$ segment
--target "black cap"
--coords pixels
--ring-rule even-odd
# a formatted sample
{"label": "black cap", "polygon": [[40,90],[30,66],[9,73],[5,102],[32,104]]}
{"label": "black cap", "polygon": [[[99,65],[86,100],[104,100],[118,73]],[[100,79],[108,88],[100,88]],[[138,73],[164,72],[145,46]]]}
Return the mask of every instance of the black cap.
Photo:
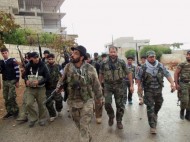
{"label": "black cap", "polygon": [[94,54],[94,57],[98,57],[98,53],[96,51]]}
{"label": "black cap", "polygon": [[146,55],[142,55],[141,58],[142,60],[142,58],[146,59]]}
{"label": "black cap", "polygon": [[107,57],[107,54],[103,53],[101,56],[103,59],[103,57]]}
{"label": "black cap", "polygon": [[189,51],[188,49],[187,54],[190,54],[190,50]]}
{"label": "black cap", "polygon": [[42,53],[45,54],[50,54],[49,50],[46,50]]}
{"label": "black cap", "polygon": [[39,56],[40,55],[36,52],[32,52],[31,54],[30,52],[30,56],[29,54],[30,58],[34,57],[32,58],[38,58]]}
{"label": "black cap", "polygon": [[77,50],[79,51],[82,56],[84,56],[84,60],[87,60],[86,52],[86,48],[80,45],[76,47],[72,47],[71,49],[72,51]]}
{"label": "black cap", "polygon": [[131,59],[134,60],[134,57],[132,56],[128,56],[127,59]]}

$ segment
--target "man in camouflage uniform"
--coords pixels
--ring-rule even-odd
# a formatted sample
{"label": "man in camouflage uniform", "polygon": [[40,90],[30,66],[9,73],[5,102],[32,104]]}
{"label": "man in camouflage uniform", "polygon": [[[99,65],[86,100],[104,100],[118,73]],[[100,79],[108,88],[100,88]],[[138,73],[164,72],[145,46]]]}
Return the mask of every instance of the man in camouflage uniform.
{"label": "man in camouflage uniform", "polygon": [[[50,74],[49,76],[49,71],[47,67],[44,62],[43,63],[39,57],[39,54],[36,52],[32,52],[30,55],[32,59],[30,60],[32,60],[26,68],[25,70],[25,74],[24,78],[26,83],[27,88],[28,86],[26,93],[26,107],[28,112],[29,126],[29,127],[33,127],[37,121],[38,120],[39,120],[39,124],[40,126],[44,126],[46,122],[47,114],[46,106],[42,103],[45,101],[46,97],[45,93],[46,89],[45,88],[45,83],[49,80]],[[38,114],[36,111],[34,107],[34,103],[36,99],[36,101],[38,106]]]}
{"label": "man in camouflage uniform", "polygon": [[[96,119],[96,123],[99,124],[101,123],[102,119],[102,113],[103,109],[102,104],[101,104],[95,100],[95,108],[94,108]],[[89,53],[86,54],[87,58],[86,62],[90,64],[96,69],[97,73],[97,76],[99,74],[99,70],[100,66],[99,63],[96,62],[92,60]]]}
{"label": "man in camouflage uniform", "polygon": [[179,92],[179,97],[178,95],[180,102],[181,100],[180,108],[181,106],[180,114],[180,118],[183,119],[184,119],[184,112],[186,109],[186,113],[185,117],[189,122],[190,120],[190,50],[188,51],[187,52],[186,57],[186,61],[182,63],[181,63],[178,65],[174,75],[175,83],[176,87]]}
{"label": "man in camouflage uniform", "polygon": [[[50,79],[47,81],[46,86],[46,96],[47,98],[51,96],[51,94],[56,88],[56,86],[60,77],[61,77],[61,72],[60,74],[61,67],[60,65],[55,63],[55,55],[53,54],[49,54],[47,57],[47,66],[49,70],[50,74]],[[50,121],[53,122],[57,115],[56,112],[57,111],[58,112],[58,116],[60,116],[60,113],[63,107],[62,101],[63,99],[60,93],[56,93],[52,99],[53,100],[48,101],[46,104],[46,106],[48,110],[50,117]],[[56,110],[55,110],[54,106],[54,102],[55,100],[55,104]]]}
{"label": "man in camouflage uniform", "polygon": [[[6,119],[12,117],[17,117],[19,112],[19,109],[16,100],[16,89],[15,87],[19,88],[19,79],[20,75],[19,72],[19,68],[17,62],[15,58],[9,58],[9,50],[5,47],[3,48],[1,48],[1,54],[3,58],[4,59],[0,61],[0,73],[2,73],[3,87],[3,97],[5,101],[5,106],[7,113],[4,117],[3,115],[3,119]],[[0,88],[1,90],[1,86]]]}
{"label": "man in camouflage uniform", "polygon": [[109,51],[109,58],[101,64],[99,78],[101,83],[102,82],[104,81],[104,86],[105,106],[105,110],[106,110],[109,117],[108,123],[110,127],[111,126],[112,126],[114,122],[114,118],[115,116],[114,111],[111,104],[112,104],[112,95],[114,94],[115,101],[117,109],[116,114],[117,127],[120,129],[123,129],[122,120],[122,119],[124,112],[124,108],[125,108],[123,99],[124,95],[124,87],[123,78],[127,76],[127,74],[130,82],[130,89],[133,94],[134,87],[133,89],[132,73],[127,69],[125,61],[118,58],[117,53],[117,48],[113,46],[110,46]]}
{"label": "man in camouflage uniform", "polygon": [[[127,97],[128,99],[129,104],[132,104],[132,92],[130,90],[130,83],[128,78],[126,78],[128,77],[124,78],[124,85],[125,83],[124,87],[125,85],[124,98],[124,103],[125,105],[127,101]],[[132,72],[132,76],[133,80],[135,79],[136,67],[132,64],[134,59],[134,58],[130,56],[128,57],[127,58],[127,62],[126,67]],[[127,87],[128,89],[128,98],[127,95]]]}
{"label": "man in camouflage uniform", "polygon": [[[143,105],[143,89],[139,90],[137,92],[139,99],[139,105]],[[141,65],[142,67],[145,63],[146,61],[146,57],[147,56],[143,55],[141,57],[141,63],[137,68],[136,74],[137,72],[138,74],[138,72],[140,68]],[[136,83],[136,80],[135,81]],[[142,85],[141,84],[141,86],[142,86]]]}
{"label": "man in camouflage uniform", "polygon": [[64,84],[65,83],[67,83],[68,97],[68,98],[67,102],[70,109],[71,116],[80,132],[80,136],[79,141],[82,142],[90,142],[91,140],[91,135],[89,129],[89,125],[92,119],[93,113],[93,107],[94,99],[100,102],[101,104],[102,98],[102,89],[100,84],[98,78],[95,68],[91,65],[87,63],[85,63],[86,58],[87,60],[86,53],[86,48],[82,46],[78,46],[75,48],[71,48],[73,51],[71,57],[71,62],[69,63],[65,66],[62,78],[58,81],[57,88],[58,92],[60,90],[60,86]]}
{"label": "man in camouflage uniform", "polygon": [[150,133],[155,134],[156,134],[156,129],[158,113],[162,105],[163,101],[162,92],[164,75],[171,84],[171,88],[174,92],[175,90],[174,82],[170,74],[164,66],[157,60],[156,59],[156,55],[154,51],[148,51],[147,54],[147,60],[145,64],[140,68],[138,73],[137,76],[138,90],[142,90],[142,86],[141,86],[143,83],[144,95],[144,102],[147,106],[147,112],[148,120],[150,127]]}

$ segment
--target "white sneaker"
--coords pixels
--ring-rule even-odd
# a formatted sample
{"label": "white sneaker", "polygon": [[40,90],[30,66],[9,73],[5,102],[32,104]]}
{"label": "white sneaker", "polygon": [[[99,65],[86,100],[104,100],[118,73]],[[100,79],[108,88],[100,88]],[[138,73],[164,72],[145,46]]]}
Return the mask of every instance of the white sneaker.
{"label": "white sneaker", "polygon": [[50,117],[50,122],[53,122],[54,121],[56,117]]}

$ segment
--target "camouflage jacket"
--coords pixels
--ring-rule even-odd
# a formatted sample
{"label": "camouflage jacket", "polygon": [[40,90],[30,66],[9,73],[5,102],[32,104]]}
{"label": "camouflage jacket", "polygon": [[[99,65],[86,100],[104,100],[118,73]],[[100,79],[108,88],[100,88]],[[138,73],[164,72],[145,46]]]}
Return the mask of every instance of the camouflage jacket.
{"label": "camouflage jacket", "polygon": [[58,64],[52,64],[54,65],[47,64],[48,69],[50,73],[50,77],[46,84],[46,89],[55,89],[61,75],[60,70],[61,70],[61,66]]}
{"label": "camouflage jacket", "polygon": [[126,64],[124,60],[117,58],[113,63],[112,60],[109,58],[103,62],[102,62],[99,73],[101,74],[105,77],[104,78],[105,83],[121,83],[123,79],[124,77],[125,79],[126,75],[128,75],[130,71],[129,70],[126,66]]}
{"label": "camouflage jacket", "polygon": [[180,69],[181,69],[179,76],[181,82],[186,81],[190,81],[190,62],[189,64],[186,60],[185,62],[181,63],[176,67]]}
{"label": "camouflage jacket", "polygon": [[57,87],[64,83],[67,83],[68,99],[68,103],[69,105],[74,107],[81,108],[85,102],[86,102],[91,99],[93,100],[93,98],[98,99],[102,98],[102,89],[100,84],[98,78],[95,68],[91,65],[87,63],[83,63],[81,67],[77,69],[73,63],[69,63],[65,66],[62,78],[59,81],[57,85]]}

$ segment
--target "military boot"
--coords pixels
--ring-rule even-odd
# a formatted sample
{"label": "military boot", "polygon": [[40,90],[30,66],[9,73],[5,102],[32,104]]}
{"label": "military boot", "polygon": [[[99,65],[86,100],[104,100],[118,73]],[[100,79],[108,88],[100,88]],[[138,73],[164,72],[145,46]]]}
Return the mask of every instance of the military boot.
{"label": "military boot", "polygon": [[189,121],[190,121],[190,111],[188,110],[186,110],[186,112],[185,119]]}
{"label": "military boot", "polygon": [[117,122],[117,125],[118,129],[123,129],[123,125],[122,122]]}
{"label": "military boot", "polygon": [[184,113],[185,109],[181,109],[180,112],[180,117],[183,121],[185,117],[184,118]]}
{"label": "military boot", "polygon": [[112,126],[114,122],[114,117],[109,117],[108,123],[110,127],[111,126]]}

